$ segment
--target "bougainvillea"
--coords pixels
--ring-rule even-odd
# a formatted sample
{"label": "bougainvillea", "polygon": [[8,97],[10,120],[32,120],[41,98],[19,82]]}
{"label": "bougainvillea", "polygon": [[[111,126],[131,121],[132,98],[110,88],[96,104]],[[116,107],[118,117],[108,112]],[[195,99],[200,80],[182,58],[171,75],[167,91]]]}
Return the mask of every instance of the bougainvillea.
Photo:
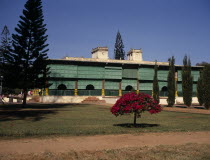
{"label": "bougainvillea", "polygon": [[136,118],[141,116],[141,113],[145,111],[149,111],[152,114],[157,113],[161,111],[161,107],[150,95],[143,93],[136,94],[135,92],[131,92],[131,93],[124,94],[121,98],[117,100],[117,101],[111,109],[112,114],[113,114],[116,116],[134,113],[134,125],[136,125]]}

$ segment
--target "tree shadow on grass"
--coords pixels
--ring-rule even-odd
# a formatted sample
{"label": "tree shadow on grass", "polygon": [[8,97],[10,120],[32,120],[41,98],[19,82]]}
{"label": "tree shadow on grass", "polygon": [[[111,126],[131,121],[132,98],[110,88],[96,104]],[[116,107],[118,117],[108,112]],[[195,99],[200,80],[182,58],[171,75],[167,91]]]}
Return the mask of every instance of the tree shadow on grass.
{"label": "tree shadow on grass", "polygon": [[74,105],[79,105],[77,104],[56,104],[58,103],[54,104],[44,104],[34,103],[30,103],[32,104],[28,104],[24,107],[23,108],[22,104],[10,104],[0,105],[0,110],[13,110],[28,109],[55,109],[64,108],[68,107],[68,108],[76,106]]}
{"label": "tree shadow on grass", "polygon": [[10,104],[0,105],[0,121],[7,121],[22,120],[35,121],[39,121],[48,117],[45,117],[50,114],[57,114],[59,110],[60,111],[70,111],[72,108],[77,107],[75,108],[82,107],[87,107],[90,105],[76,104],[53,104],[42,104],[36,103],[32,104],[28,104],[24,107],[23,108],[22,104]]}
{"label": "tree shadow on grass", "polygon": [[6,110],[8,111],[0,111],[0,121],[11,121],[18,120],[35,121],[39,121],[45,118],[46,118],[47,113],[48,114],[56,114],[57,112],[58,111],[48,110],[32,110],[16,111],[10,111]]}
{"label": "tree shadow on grass", "polygon": [[157,127],[161,125],[157,124],[154,124],[142,123],[134,125],[133,123],[123,123],[121,124],[116,124],[112,125],[115,126],[127,128],[142,128]]}
{"label": "tree shadow on grass", "polygon": [[205,107],[201,106],[197,106],[193,108],[197,109],[205,109]]}

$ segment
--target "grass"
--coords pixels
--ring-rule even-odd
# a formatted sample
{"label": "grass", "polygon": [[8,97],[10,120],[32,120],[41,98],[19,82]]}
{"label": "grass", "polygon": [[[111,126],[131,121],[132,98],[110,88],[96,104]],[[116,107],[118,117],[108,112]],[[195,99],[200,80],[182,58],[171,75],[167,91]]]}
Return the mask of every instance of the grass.
{"label": "grass", "polygon": [[109,109],[110,107],[100,105],[74,104],[32,104],[23,109],[20,105],[15,104],[13,105],[0,105],[0,134],[1,138],[8,138],[41,137],[45,137],[51,135],[59,136],[62,135],[69,135],[73,136],[82,135],[113,134],[129,133],[134,134],[138,134],[142,132],[164,132],[187,131],[210,131],[210,115],[187,113],[162,111],[162,112],[158,114],[152,115],[146,112],[142,114],[142,118],[137,119],[138,126],[133,128],[132,124],[133,120],[133,115],[128,115],[116,117],[112,115]]}
{"label": "grass", "polygon": [[114,149],[98,151],[71,151],[64,153],[58,153],[46,152],[38,154],[27,154],[21,155],[17,154],[13,154],[7,155],[9,154],[1,155],[0,153],[0,159],[5,160],[11,160],[9,159],[18,160],[26,160],[30,159],[37,160],[56,160],[60,159],[65,160],[116,160],[169,160],[209,160],[210,158],[210,145],[200,144],[184,144],[186,145],[171,146],[163,145],[165,146],[147,147],[142,147],[140,148],[138,147],[118,149]]}

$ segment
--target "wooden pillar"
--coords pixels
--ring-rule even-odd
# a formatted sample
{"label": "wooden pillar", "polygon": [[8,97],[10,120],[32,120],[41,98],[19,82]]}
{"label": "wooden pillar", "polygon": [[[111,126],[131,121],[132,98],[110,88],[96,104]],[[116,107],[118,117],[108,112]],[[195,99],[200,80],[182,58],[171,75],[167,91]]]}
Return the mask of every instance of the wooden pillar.
{"label": "wooden pillar", "polygon": [[78,80],[76,80],[75,83],[74,95],[77,96],[78,94]]}
{"label": "wooden pillar", "polygon": [[45,95],[48,96],[49,94],[49,88],[45,88]]}
{"label": "wooden pillar", "polygon": [[138,95],[139,91],[139,80],[137,80],[137,88],[136,92]]}
{"label": "wooden pillar", "polygon": [[179,73],[175,72],[175,97],[178,97],[178,74]]}
{"label": "wooden pillar", "polygon": [[105,80],[102,80],[102,96],[105,96],[105,88],[104,90],[105,86]]}
{"label": "wooden pillar", "polygon": [[119,96],[122,96],[122,81],[120,81],[119,84]]}

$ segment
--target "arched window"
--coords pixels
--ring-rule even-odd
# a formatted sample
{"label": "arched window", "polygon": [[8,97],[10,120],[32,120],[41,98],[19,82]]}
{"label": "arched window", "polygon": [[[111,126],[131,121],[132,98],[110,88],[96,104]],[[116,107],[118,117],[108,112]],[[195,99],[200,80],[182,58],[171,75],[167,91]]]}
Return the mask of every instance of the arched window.
{"label": "arched window", "polygon": [[66,85],[62,84],[61,83],[58,87],[58,90],[66,90],[67,89]]}
{"label": "arched window", "polygon": [[166,86],[163,86],[161,90],[161,91],[165,92],[169,90],[168,89]]}
{"label": "arched window", "polygon": [[94,86],[90,84],[86,86],[86,90],[94,90]]}
{"label": "arched window", "polygon": [[134,90],[132,86],[130,85],[126,86],[125,89],[126,91],[130,91]]}

